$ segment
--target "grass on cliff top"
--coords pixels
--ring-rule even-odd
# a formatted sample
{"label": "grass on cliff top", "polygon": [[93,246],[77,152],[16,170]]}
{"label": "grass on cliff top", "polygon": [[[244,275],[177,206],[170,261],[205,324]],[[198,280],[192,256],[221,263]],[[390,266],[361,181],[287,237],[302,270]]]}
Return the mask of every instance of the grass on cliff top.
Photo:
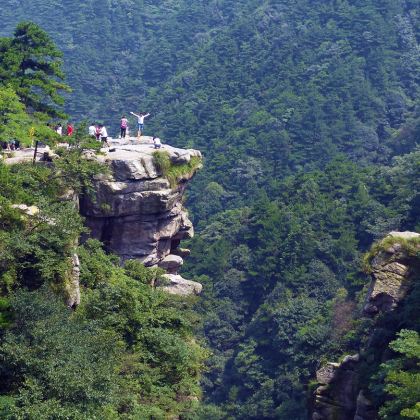
{"label": "grass on cliff top", "polygon": [[365,272],[370,273],[372,270],[371,263],[374,257],[381,251],[385,251],[397,243],[401,245],[402,250],[406,252],[408,256],[412,257],[416,257],[420,260],[420,237],[413,238],[407,239],[400,237],[392,236],[388,236],[383,239],[379,241],[374,243],[371,248],[363,257],[363,268]]}
{"label": "grass on cliff top", "polygon": [[177,182],[187,175],[189,176],[198,169],[201,165],[202,160],[200,157],[192,156],[190,162],[183,164],[173,164],[170,159],[168,152],[164,151],[155,151],[153,154],[154,163],[158,169],[162,174],[169,182],[172,188],[176,186]]}

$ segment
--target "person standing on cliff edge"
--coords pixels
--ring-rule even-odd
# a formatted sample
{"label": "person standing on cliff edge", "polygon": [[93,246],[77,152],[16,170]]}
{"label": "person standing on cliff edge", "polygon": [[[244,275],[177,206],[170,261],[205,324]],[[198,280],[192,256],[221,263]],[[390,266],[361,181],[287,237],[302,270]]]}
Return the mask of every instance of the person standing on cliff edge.
{"label": "person standing on cliff edge", "polygon": [[107,140],[108,136],[107,131],[104,125],[100,124],[99,127],[100,129],[99,134],[100,132],[100,137],[102,145],[102,146],[106,145],[109,149],[110,146]]}
{"label": "person standing on cliff edge", "polygon": [[138,134],[137,136],[140,141],[140,137],[144,128],[144,119],[151,115],[149,114],[151,113],[143,114],[144,113],[137,114],[133,113],[135,112],[131,112],[129,113],[137,117],[138,121]]}
{"label": "person standing on cliff edge", "polygon": [[120,122],[120,135],[121,139],[124,139],[126,136],[128,124],[128,122],[127,118],[123,115]]}

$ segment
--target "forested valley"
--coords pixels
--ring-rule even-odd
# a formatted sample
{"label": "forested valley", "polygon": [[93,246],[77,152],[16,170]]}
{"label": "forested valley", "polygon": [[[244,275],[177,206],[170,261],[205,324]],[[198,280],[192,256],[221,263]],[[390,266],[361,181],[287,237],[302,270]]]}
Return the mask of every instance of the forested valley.
{"label": "forested valley", "polygon": [[[115,137],[121,115],[133,111],[151,112],[145,131],[176,147],[199,149],[204,155],[204,166],[188,186],[186,205],[196,230],[195,237],[185,245],[192,249],[182,272],[204,285],[201,296],[187,301],[156,292],[147,285],[160,274],[133,261],[120,268],[116,258],[103,252],[100,242],[90,241],[80,246],[81,278],[87,298],[73,316],[57,296],[69,269],[65,262],[70,254],[68,231],[74,240],[84,232],[83,221],[70,205],[57,204],[65,188],[89,189],[91,177],[105,169],[79,159],[85,144],[62,158],[60,172],[68,176],[54,178],[49,168],[0,166],[0,377],[0,417],[4,418],[263,419],[310,419],[316,372],[322,364],[358,352],[370,342],[370,362],[364,368],[363,389],[382,419],[419,418],[419,278],[405,303],[390,319],[380,338],[370,339],[373,321],[361,316],[370,279],[366,255],[373,244],[392,231],[420,232],[420,47],[420,0],[266,0],[152,1],[130,0],[34,0],[1,0],[0,57],[0,107],[17,116],[1,123],[0,137],[34,125],[23,106],[29,94],[15,74],[18,52],[10,43],[20,22],[33,21],[49,34],[57,65],[67,77],[56,86],[65,100],[50,103],[38,120],[65,119],[64,110],[72,121],[104,122]],[[56,225],[24,226],[12,203],[35,205],[62,222]],[[56,367],[56,354],[61,354],[66,363]],[[37,125],[39,135],[55,137]]]}

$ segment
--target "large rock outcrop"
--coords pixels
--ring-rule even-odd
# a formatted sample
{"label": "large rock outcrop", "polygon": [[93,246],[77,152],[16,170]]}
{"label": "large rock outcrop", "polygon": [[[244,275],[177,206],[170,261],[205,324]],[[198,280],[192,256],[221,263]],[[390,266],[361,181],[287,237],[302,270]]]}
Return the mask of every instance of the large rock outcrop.
{"label": "large rock outcrop", "polygon": [[[418,256],[420,249],[420,234],[412,232],[391,232],[386,238],[373,247],[370,264],[371,281],[367,294],[363,315],[373,319],[373,327],[369,333],[367,348],[363,348],[360,354],[345,357],[341,363],[328,363],[320,368],[317,373],[317,381],[319,385],[314,394],[312,416],[312,420],[373,420],[377,418],[377,411],[373,404],[365,394],[364,389],[367,386],[360,381],[363,367],[371,363],[363,358],[368,352],[370,347],[379,336],[382,341],[384,351],[387,347],[389,341],[395,335],[395,331],[386,331],[386,325],[378,325],[377,315],[390,313],[398,308],[410,291],[414,281],[419,279],[420,270]],[[382,317],[382,323],[386,323],[386,319]],[[382,359],[381,353],[378,359]]]}
{"label": "large rock outcrop", "polygon": [[[159,150],[169,155],[171,165],[185,168],[176,180],[171,182],[164,177],[153,155],[155,151],[148,138],[142,137],[142,144],[120,144],[96,158],[110,167],[110,174],[99,177],[95,182],[94,194],[85,196],[81,199],[80,208],[93,237],[103,242],[108,250],[118,255],[122,261],[129,259],[138,259],[148,266],[162,266],[175,278],[169,277],[165,290],[175,293],[182,289],[182,294],[197,293],[202,290],[200,284],[184,280],[176,273],[183,262],[182,255],[186,255],[186,250],[178,250],[180,240],[192,237],[194,233],[192,224],[182,204],[182,199],[187,181],[192,177],[200,165],[201,157],[200,151],[179,149],[165,145]],[[174,285],[172,290],[170,284]]]}
{"label": "large rock outcrop", "polygon": [[382,243],[381,248],[371,262],[372,272],[372,280],[367,295],[364,311],[366,315],[374,315],[380,312],[388,312],[396,308],[398,304],[406,295],[410,287],[410,279],[415,268],[414,259],[409,254],[404,244],[407,241],[413,240],[420,238],[420,234],[413,232],[391,232]]}

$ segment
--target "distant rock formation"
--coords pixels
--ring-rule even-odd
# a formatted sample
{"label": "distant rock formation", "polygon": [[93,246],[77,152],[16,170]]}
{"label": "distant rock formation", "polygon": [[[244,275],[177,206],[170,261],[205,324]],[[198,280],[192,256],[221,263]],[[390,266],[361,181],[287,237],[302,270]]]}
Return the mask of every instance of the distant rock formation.
{"label": "distant rock formation", "polygon": [[[376,250],[370,263],[372,280],[366,298],[366,304],[363,311],[364,316],[373,317],[380,313],[386,313],[394,311],[409,293],[413,280],[419,277],[418,259],[409,253],[409,248],[414,249],[417,254],[420,250],[420,243],[415,240],[420,239],[420,234],[412,232],[392,232],[372,249]],[[374,420],[378,418],[375,408],[362,389],[366,384],[360,383],[362,364],[362,353],[351,356],[346,356],[341,363],[328,363],[320,368],[317,372],[317,382],[321,385],[316,388],[313,398],[312,420]],[[377,332],[381,336],[380,328],[375,324],[370,334],[370,338]],[[372,343],[369,339],[368,346]]]}
{"label": "distant rock formation", "polygon": [[403,241],[420,238],[420,234],[413,232],[391,232],[384,241],[393,239],[391,245],[380,250],[371,262],[372,270],[372,281],[367,294],[366,304],[364,311],[366,315],[373,315],[379,312],[388,312],[394,309],[398,304],[406,295],[410,287],[410,283],[409,279],[414,268],[412,263],[413,258],[409,256],[403,245]]}
{"label": "distant rock formation", "polygon": [[[121,260],[138,259],[148,266],[159,266],[168,271],[168,284],[161,287],[169,292],[180,294],[200,293],[201,285],[184,279],[178,275],[178,269],[183,265],[183,257],[188,255],[189,251],[178,247],[182,239],[191,238],[194,233],[193,226],[182,204],[182,200],[187,181],[192,177],[198,168],[194,167],[182,174],[176,181],[175,185],[164,177],[153,155],[155,149],[142,138],[142,144],[133,144],[119,145],[104,155],[95,157],[110,167],[110,174],[97,179],[95,183],[95,192],[92,196],[86,195],[80,199],[80,212],[86,219],[86,225],[91,229],[91,236],[103,242],[108,250],[120,256]],[[160,150],[168,153],[171,165],[188,165],[193,157],[201,160],[201,152],[192,149],[184,150],[164,145]]]}

